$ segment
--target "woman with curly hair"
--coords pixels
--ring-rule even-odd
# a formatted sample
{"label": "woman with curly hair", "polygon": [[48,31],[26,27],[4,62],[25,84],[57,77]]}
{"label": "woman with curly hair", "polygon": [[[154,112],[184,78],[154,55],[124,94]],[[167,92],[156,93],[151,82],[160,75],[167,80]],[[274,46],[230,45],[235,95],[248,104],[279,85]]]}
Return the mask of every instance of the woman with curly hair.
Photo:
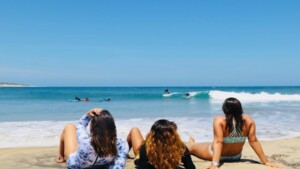
{"label": "woman with curly hair", "polygon": [[128,143],[130,148],[132,147],[136,158],[136,164],[139,169],[174,169],[182,161],[185,168],[188,169],[196,169],[192,161],[188,150],[181,140],[177,132],[177,127],[175,123],[167,120],[162,119],[155,122],[151,128],[150,132],[146,135],[146,140],[144,140],[139,129],[137,128],[132,128],[127,138]]}
{"label": "woman with curly hair", "polygon": [[[73,124],[68,124],[64,129],[61,135],[59,149],[59,153],[58,157],[56,161],[60,163],[67,161],[67,167],[70,169],[92,168],[95,167],[104,166],[115,169],[122,169],[125,167],[126,157],[129,150],[127,142],[117,138],[116,129],[113,117],[107,110],[103,110],[99,108],[94,108],[81,118],[76,126]],[[88,125],[90,122],[90,128],[88,132]]]}

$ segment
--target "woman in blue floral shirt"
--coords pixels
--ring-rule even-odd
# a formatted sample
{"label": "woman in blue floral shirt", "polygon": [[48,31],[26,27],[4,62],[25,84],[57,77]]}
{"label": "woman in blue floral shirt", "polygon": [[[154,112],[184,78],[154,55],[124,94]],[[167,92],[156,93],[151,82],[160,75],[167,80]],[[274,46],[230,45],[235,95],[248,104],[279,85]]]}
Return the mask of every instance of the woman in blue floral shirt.
{"label": "woman in blue floral shirt", "polygon": [[[64,129],[61,135],[59,149],[59,155],[56,162],[67,162],[67,167],[71,169],[76,169],[87,168],[97,166],[109,166],[110,169],[124,169],[125,167],[126,157],[129,150],[127,142],[117,138],[116,129],[113,117],[107,110],[103,110],[99,108],[94,108],[81,118],[76,127],[74,124],[68,124]],[[90,131],[89,133],[87,127],[90,121]]]}

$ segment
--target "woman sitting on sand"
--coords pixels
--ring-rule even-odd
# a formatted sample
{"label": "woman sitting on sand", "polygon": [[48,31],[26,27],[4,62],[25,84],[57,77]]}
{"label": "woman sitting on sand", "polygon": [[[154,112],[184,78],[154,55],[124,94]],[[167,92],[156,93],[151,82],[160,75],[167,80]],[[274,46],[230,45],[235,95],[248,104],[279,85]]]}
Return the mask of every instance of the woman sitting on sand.
{"label": "woman sitting on sand", "polygon": [[127,138],[128,143],[131,148],[132,146],[136,159],[135,163],[138,169],[173,169],[182,161],[186,169],[196,169],[192,161],[188,150],[181,140],[177,132],[177,127],[175,123],[167,120],[162,119],[155,122],[151,128],[150,132],[147,134],[145,142],[138,128],[132,128]]}
{"label": "woman sitting on sand", "polygon": [[242,151],[246,138],[248,138],[249,144],[253,149],[260,159],[262,164],[273,167],[282,168],[282,165],[268,160],[264,153],[259,141],[256,136],[256,128],[255,123],[249,115],[243,114],[243,110],[240,102],[235,98],[229,98],[224,101],[222,108],[225,115],[220,115],[216,116],[213,123],[214,135],[214,139],[213,143],[209,144],[196,144],[193,138],[190,138],[190,146],[188,146],[190,153],[200,158],[206,160],[211,160],[212,162],[208,169],[214,169],[219,167],[221,161],[235,161],[240,160]]}
{"label": "woman sitting on sand", "polygon": [[[63,162],[67,161],[67,167],[71,169],[76,169],[87,168],[97,166],[109,166],[109,168],[114,168],[123,169],[125,166],[126,157],[129,150],[127,142],[117,138],[116,133],[116,128],[113,117],[107,110],[103,110],[99,108],[94,108],[81,118],[76,126],[73,124],[68,124],[64,129],[61,135],[59,149],[59,155],[56,162]],[[90,121],[90,132],[88,132],[87,127]]]}

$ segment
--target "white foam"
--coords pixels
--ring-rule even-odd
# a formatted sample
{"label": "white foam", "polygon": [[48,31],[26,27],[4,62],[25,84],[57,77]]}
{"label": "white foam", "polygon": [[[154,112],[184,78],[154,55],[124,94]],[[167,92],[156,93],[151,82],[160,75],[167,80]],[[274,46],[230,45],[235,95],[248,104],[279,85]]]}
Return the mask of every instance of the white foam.
{"label": "white foam", "polygon": [[[207,92],[201,91],[192,91],[185,94],[185,96],[183,97],[188,98],[194,97],[201,94],[205,93]],[[187,94],[189,95],[187,96],[186,94]]]}
{"label": "white foam", "polygon": [[[0,122],[0,148],[17,147],[33,147],[54,146],[58,146],[61,132],[65,125],[69,123],[77,123],[74,121],[30,121],[26,122]],[[211,130],[211,126],[207,119],[197,118],[192,118],[185,117],[181,118],[165,118],[174,122],[178,125],[178,129],[184,141],[188,141],[189,136],[194,136],[197,141],[206,141],[211,140],[212,134],[207,135],[203,134],[213,130]],[[144,137],[146,136],[154,122],[160,118],[146,118],[142,119],[128,119],[116,120],[118,138],[126,139],[129,132],[132,127],[139,127]],[[201,122],[201,126],[199,125]]]}
{"label": "white foam", "polygon": [[[31,121],[27,122],[0,122],[0,148],[17,147],[32,147],[55,146],[59,145],[60,134],[65,125],[69,123],[75,123],[75,121]],[[189,137],[193,136],[197,142],[208,142],[212,141],[213,137],[213,133],[212,126],[213,117],[204,118],[196,117],[198,118],[188,117],[172,117],[168,118],[164,118],[173,121],[177,124],[179,133],[183,141],[188,142]],[[283,127],[279,127],[274,130],[274,126],[281,126],[280,124],[268,123],[264,123],[258,120],[258,129],[257,135],[261,140],[272,139],[284,138],[288,137],[299,136],[300,132],[296,124],[289,124],[289,126]],[[128,119],[116,120],[118,138],[119,137],[125,140],[129,132],[132,127],[139,127],[144,137],[146,136],[154,122],[161,118],[141,118],[139,119]]]}
{"label": "white foam", "polygon": [[0,148],[9,147],[32,147],[49,146],[53,146],[58,145],[59,141],[59,137],[61,132],[63,128],[68,122],[41,121],[29,121],[27,122],[1,122],[0,125]]}
{"label": "white foam", "polygon": [[210,98],[213,100],[211,101],[223,102],[226,98],[233,97],[237,98],[238,99],[243,103],[248,102],[272,102],[291,101],[300,101],[300,94],[284,94],[276,93],[272,94],[265,92],[256,93],[240,92],[231,92],[219,91],[215,90],[209,92]]}
{"label": "white foam", "polygon": [[182,93],[177,92],[173,92],[171,93],[165,93],[164,92],[163,97],[171,97],[171,96],[180,94]]}
{"label": "white foam", "polygon": [[[187,142],[188,141],[190,136],[192,136],[198,141],[204,142],[211,141],[212,139],[212,126],[211,124],[213,119],[207,118],[203,118],[181,117],[175,117],[165,118],[163,119],[167,119],[176,123],[178,127],[178,131],[183,141]],[[121,138],[126,138],[128,134],[128,133],[132,127],[138,127],[143,135],[144,137],[149,132],[151,127],[156,120],[160,119],[162,118],[144,118],[142,119],[118,120],[117,122],[118,134]]]}

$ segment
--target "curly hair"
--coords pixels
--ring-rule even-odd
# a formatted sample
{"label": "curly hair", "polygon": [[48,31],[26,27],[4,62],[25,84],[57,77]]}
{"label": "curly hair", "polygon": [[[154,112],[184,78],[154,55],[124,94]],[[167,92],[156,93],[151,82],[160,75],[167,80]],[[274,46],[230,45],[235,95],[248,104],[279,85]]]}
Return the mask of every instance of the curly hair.
{"label": "curly hair", "polygon": [[177,132],[177,127],[175,123],[167,120],[162,119],[155,122],[152,127],[149,133],[147,134],[145,142],[146,147],[146,151],[149,162],[152,165],[157,169],[172,169],[179,164],[180,160],[184,153],[185,147],[180,138]]}
{"label": "curly hair", "polygon": [[100,157],[112,156],[116,156],[117,154],[117,139],[116,128],[114,120],[111,114],[107,110],[103,110],[100,114],[101,115],[96,115],[92,118],[90,130],[91,132],[91,144],[93,147],[95,151],[99,156]]}

